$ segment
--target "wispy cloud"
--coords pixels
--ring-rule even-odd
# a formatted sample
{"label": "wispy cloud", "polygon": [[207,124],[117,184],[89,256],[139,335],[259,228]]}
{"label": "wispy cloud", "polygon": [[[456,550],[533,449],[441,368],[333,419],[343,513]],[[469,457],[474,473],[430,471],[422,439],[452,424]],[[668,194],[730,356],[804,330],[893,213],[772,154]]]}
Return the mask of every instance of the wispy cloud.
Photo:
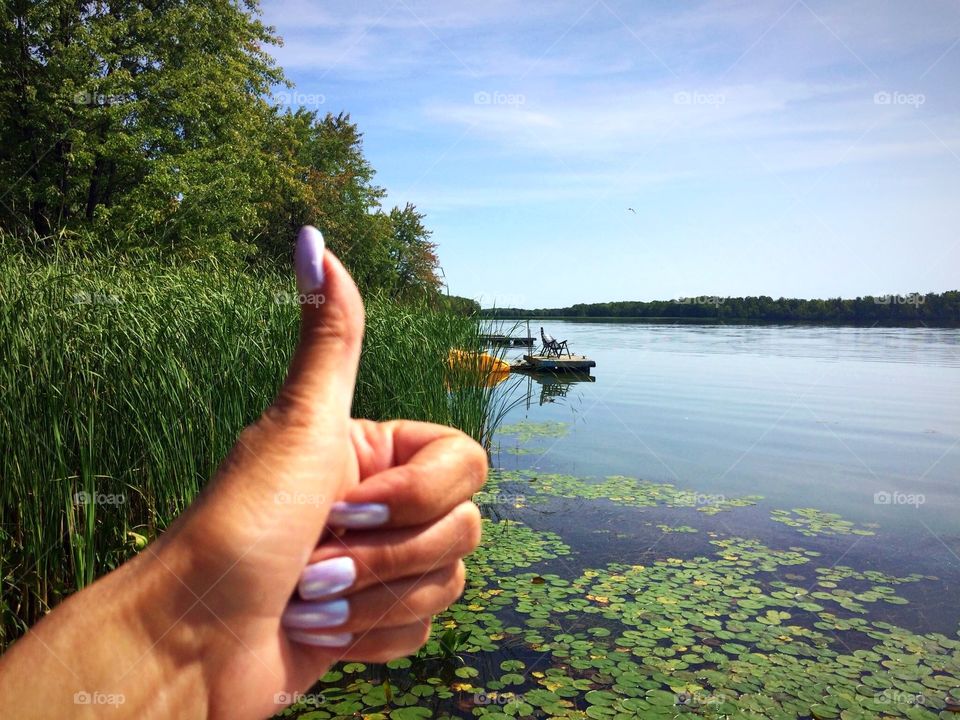
{"label": "wispy cloud", "polygon": [[[928,217],[952,217],[950,194],[960,186],[960,6],[953,0],[920,0],[907,6],[896,0],[853,0],[839,4],[823,0],[708,0],[679,4],[641,4],[620,0],[561,0],[549,3],[490,2],[471,5],[409,0],[316,3],[305,0],[266,0],[265,14],[287,41],[277,55],[304,92],[324,93],[330,111],[349,110],[360,120],[392,200],[416,202],[458,235],[474,232],[455,223],[457,210],[495,226],[504,207],[527,217],[502,236],[505,244],[552,225],[556,209],[579,208],[585,224],[600,228],[609,247],[631,242],[622,225],[599,214],[641,195],[686,208],[699,197],[750,197],[754,206],[784,217],[726,219],[725,237],[758,236],[758,228],[807,227],[814,236],[826,227],[850,226],[849,209],[875,203],[849,246],[862,254],[893,247],[894,222],[877,220],[893,211],[909,215],[922,206]],[[922,224],[943,252],[951,236],[946,226]],[[792,206],[814,193],[821,204],[805,206],[800,217]],[[681,236],[685,231],[677,219],[657,232]],[[445,258],[456,277],[457,250]],[[900,259],[888,259],[890,273],[904,268]]]}

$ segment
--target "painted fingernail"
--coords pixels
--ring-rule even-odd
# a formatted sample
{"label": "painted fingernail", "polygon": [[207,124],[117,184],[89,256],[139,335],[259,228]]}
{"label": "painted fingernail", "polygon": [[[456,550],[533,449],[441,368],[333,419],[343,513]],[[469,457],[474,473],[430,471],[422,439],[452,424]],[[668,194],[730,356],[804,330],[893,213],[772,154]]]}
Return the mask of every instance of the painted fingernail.
{"label": "painted fingernail", "polygon": [[308,600],[317,598],[343,591],[349,587],[355,582],[357,575],[356,565],[353,559],[349,557],[339,557],[322,561],[306,566],[301,575],[298,587],[299,593],[302,598]]}
{"label": "painted fingernail", "polygon": [[323,263],[324,255],[324,240],[321,232],[312,226],[305,225],[300,230],[297,237],[294,260],[298,291],[306,293],[319,289],[323,285],[324,279]]}
{"label": "painted fingernail", "polygon": [[288,630],[287,637],[296,642],[304,644],[322,647],[343,647],[349,645],[353,639],[352,633],[312,633],[296,630]]}
{"label": "painted fingernail", "polygon": [[387,522],[389,518],[389,506],[379,503],[350,503],[341,501],[333,503],[328,519],[328,524],[339,527],[355,529],[377,527]]}
{"label": "painted fingernail", "polygon": [[301,602],[293,601],[289,603],[280,621],[284,627],[306,629],[335,627],[343,624],[349,616],[349,604],[346,598],[321,602]]}

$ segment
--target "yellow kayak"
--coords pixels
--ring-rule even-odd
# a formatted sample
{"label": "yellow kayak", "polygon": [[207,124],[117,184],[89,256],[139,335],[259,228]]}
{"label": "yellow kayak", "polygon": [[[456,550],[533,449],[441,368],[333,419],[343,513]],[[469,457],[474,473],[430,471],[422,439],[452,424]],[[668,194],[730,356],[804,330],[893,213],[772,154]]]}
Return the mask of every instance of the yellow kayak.
{"label": "yellow kayak", "polygon": [[494,357],[487,353],[454,349],[448,354],[448,366],[454,370],[474,370],[481,374],[500,373],[509,373],[510,365],[503,360]]}
{"label": "yellow kayak", "polygon": [[[448,359],[448,367],[456,374],[472,375],[487,385],[495,385],[505,379],[510,373],[510,364],[487,353],[454,349],[449,352]],[[473,385],[473,380],[467,382]]]}

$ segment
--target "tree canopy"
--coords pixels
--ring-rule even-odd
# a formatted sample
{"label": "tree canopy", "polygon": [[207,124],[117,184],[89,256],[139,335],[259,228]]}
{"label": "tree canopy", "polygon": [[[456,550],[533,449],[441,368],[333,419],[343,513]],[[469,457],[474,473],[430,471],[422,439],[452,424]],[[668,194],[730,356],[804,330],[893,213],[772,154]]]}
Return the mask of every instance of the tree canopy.
{"label": "tree canopy", "polygon": [[374,181],[374,170],[362,151],[362,135],[349,115],[286,109],[274,102],[270,89],[289,83],[267,50],[281,40],[259,20],[258,0],[99,0],[94,2],[7,0],[0,21],[0,230],[37,250],[59,245],[82,250],[106,247],[128,252],[156,251],[185,258],[214,256],[226,263],[287,259],[295,229],[305,223],[317,225],[364,289],[386,290],[399,298],[434,293],[440,286],[437,255],[421,213],[412,205],[386,210],[380,206],[385,193]]}

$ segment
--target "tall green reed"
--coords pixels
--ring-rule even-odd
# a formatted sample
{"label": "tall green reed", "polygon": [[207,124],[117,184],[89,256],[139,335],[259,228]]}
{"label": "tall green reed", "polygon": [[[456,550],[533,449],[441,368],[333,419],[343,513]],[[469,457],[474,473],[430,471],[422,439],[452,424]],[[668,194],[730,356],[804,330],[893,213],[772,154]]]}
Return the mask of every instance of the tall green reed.
{"label": "tall green reed", "polygon": [[[153,538],[192,500],[232,445],[238,432],[260,414],[278,390],[296,339],[299,311],[292,282],[286,277],[225,272],[209,265],[174,267],[156,263],[120,265],[104,260],[61,259],[45,264],[10,253],[0,260],[0,390],[4,399],[0,416],[0,479],[0,646],[7,644],[69,592],[85,586],[135,552],[139,537]],[[403,307],[377,296],[367,301],[367,327],[353,414],[378,420],[403,417],[453,425],[486,443],[507,404],[502,391],[452,375],[446,361],[450,348],[480,349],[478,322],[428,307]]]}
{"label": "tall green reed", "polygon": [[[371,417],[421,419],[457,427],[488,447],[492,434],[515,400],[512,390],[518,382],[514,379],[488,376],[479,362],[474,362],[469,358],[450,364],[449,351],[455,348],[479,354],[485,351],[481,324],[476,320],[426,306],[396,307],[382,297],[368,300],[367,332],[361,357],[360,372],[355,400],[355,408]],[[504,349],[489,352],[497,359],[502,359]]]}

